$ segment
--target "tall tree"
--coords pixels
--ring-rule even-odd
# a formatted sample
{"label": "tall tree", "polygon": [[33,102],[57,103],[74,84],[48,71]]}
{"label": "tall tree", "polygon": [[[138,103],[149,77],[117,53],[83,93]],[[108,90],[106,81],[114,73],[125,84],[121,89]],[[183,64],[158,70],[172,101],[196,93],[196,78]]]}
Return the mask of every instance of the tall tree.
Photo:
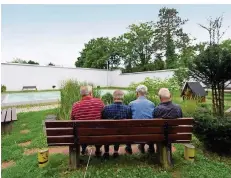
{"label": "tall tree", "polygon": [[107,64],[109,64],[109,69],[117,68],[119,66],[120,62],[119,52],[117,49],[117,39],[115,38],[111,39],[102,37],[100,38],[90,40],[86,45],[85,43],[85,47],[80,53],[80,57],[78,57],[76,62],[75,63],[76,67],[81,67],[94,68],[105,69],[107,68]]}
{"label": "tall tree", "polygon": [[[213,113],[216,115],[224,116],[224,91],[226,83],[231,80],[231,50],[229,49],[229,45],[226,44],[229,42],[225,42],[220,45],[220,41],[224,33],[225,32],[221,33],[220,29],[221,30],[223,18],[219,17],[214,20],[209,18],[209,26],[199,25],[208,31],[209,35],[209,46],[197,56],[191,65],[189,65],[189,69],[190,75],[194,78],[212,88],[212,95]],[[228,47],[223,46],[228,46]]]}
{"label": "tall tree", "polygon": [[152,24],[148,22],[144,23],[140,23],[139,25],[133,24],[129,26],[129,32],[125,33],[123,36],[125,43],[125,48],[124,53],[125,51],[124,58],[125,70],[129,71],[133,68],[138,67],[142,70],[146,70],[148,65],[150,64],[155,49],[153,41],[154,39],[154,33]]}
{"label": "tall tree", "polygon": [[159,20],[154,24],[155,28],[155,42],[158,49],[165,52],[166,62],[166,67],[169,68],[176,68],[178,63],[177,58],[176,49],[180,50],[181,49],[187,46],[190,41],[188,34],[184,33],[182,27],[188,20],[181,19],[177,10],[173,8],[167,8],[165,7],[159,10],[159,16],[158,14]]}

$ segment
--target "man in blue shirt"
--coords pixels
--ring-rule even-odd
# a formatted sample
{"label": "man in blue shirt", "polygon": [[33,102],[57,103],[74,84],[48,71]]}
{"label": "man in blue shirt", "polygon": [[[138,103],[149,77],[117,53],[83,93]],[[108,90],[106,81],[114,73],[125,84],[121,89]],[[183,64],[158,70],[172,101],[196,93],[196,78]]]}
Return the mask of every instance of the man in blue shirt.
{"label": "man in blue shirt", "polygon": [[[137,99],[129,104],[129,106],[131,109],[132,115],[132,119],[152,119],[153,117],[152,112],[153,114],[154,108],[154,103],[149,100],[146,98],[147,92],[147,87],[144,85],[139,85],[136,90],[137,95]],[[126,148],[125,149],[126,152],[132,154],[132,151],[131,144],[128,144]],[[149,152],[152,153],[154,152],[154,144],[150,143],[149,144]],[[140,150],[143,154],[145,151],[144,146],[146,145],[144,144],[140,144],[139,147]]]}
{"label": "man in blue shirt", "polygon": [[[131,119],[131,112],[130,107],[127,106],[122,103],[124,97],[124,93],[120,90],[115,90],[113,94],[114,103],[110,105],[106,106],[105,107],[102,113],[102,118],[105,119]],[[109,145],[104,145],[105,152],[103,156],[106,159],[110,158],[109,157]],[[119,148],[119,144],[115,144],[114,147],[114,152],[113,157],[115,158],[119,156],[118,152]]]}

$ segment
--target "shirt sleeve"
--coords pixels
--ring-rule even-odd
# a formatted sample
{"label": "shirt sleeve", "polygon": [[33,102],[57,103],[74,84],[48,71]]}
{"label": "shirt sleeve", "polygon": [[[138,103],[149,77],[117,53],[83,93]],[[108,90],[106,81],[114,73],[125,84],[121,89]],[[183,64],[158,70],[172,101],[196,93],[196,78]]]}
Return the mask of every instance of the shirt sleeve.
{"label": "shirt sleeve", "polygon": [[153,118],[158,118],[158,108],[156,108],[158,107],[154,108],[153,113]]}
{"label": "shirt sleeve", "polygon": [[182,118],[183,117],[183,113],[181,108],[179,106],[179,118]]}
{"label": "shirt sleeve", "polygon": [[75,107],[75,105],[72,106],[71,117],[70,115],[71,119],[71,120],[75,120],[74,115],[74,110],[76,110]]}

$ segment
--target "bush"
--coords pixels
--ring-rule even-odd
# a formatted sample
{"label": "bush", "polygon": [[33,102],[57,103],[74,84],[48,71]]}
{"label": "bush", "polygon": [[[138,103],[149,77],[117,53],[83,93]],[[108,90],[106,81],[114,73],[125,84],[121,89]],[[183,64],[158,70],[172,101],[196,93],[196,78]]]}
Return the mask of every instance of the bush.
{"label": "bush", "polygon": [[128,93],[124,95],[124,98],[123,103],[127,105],[132,101],[133,101],[137,99],[136,94],[135,92],[128,92]]}
{"label": "bush", "polygon": [[194,117],[195,121],[194,126],[194,133],[200,141],[204,144],[205,148],[209,150],[210,151],[215,152],[221,155],[223,154],[227,154],[231,153],[231,117],[223,118],[224,119],[218,118],[214,118],[211,114],[200,112],[202,113],[197,113]]}
{"label": "bush", "polygon": [[59,119],[70,120],[70,116],[72,107],[75,102],[80,100],[81,99],[80,90],[81,83],[77,82],[79,81],[70,80],[66,80],[68,81],[64,81],[61,86],[61,97],[59,113],[58,112],[59,117],[58,117]]}
{"label": "bush", "polygon": [[57,87],[55,86],[54,84],[52,87],[53,89]]}
{"label": "bush", "polygon": [[6,92],[6,86],[5,85],[1,85],[1,92]]}
{"label": "bush", "polygon": [[104,94],[101,99],[103,100],[101,101],[105,102],[103,103],[107,105],[113,103],[113,95],[112,94],[108,92],[109,93]]}
{"label": "bush", "polygon": [[170,92],[174,93],[175,91],[179,91],[180,88],[178,84],[176,79],[175,78],[171,78],[163,80],[158,78],[154,78],[152,79],[148,77],[143,81],[138,83],[132,83],[130,86],[131,89],[135,90],[135,88],[139,85],[143,84],[143,85],[147,86],[148,89],[148,93],[153,95],[157,95],[160,88],[167,88],[171,91]]}

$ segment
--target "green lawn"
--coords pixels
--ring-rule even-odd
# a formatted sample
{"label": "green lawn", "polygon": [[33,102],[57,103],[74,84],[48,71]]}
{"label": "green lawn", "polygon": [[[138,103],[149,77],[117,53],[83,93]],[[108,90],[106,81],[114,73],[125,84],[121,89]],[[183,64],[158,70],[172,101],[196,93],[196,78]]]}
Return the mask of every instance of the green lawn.
{"label": "green lawn", "polygon": [[[99,178],[107,177],[110,178],[138,178],[142,177],[153,178],[157,177],[162,178],[180,177],[185,178],[215,178],[219,177],[226,178],[231,178],[231,158],[219,157],[217,155],[208,153],[203,153],[200,147],[197,146],[195,162],[193,164],[183,159],[183,155],[184,149],[183,145],[175,144],[177,150],[173,155],[175,165],[171,170],[165,171],[155,163],[157,159],[148,155],[129,155],[121,156],[118,160],[111,159],[108,161],[101,161],[94,158],[91,161],[88,169],[88,173],[86,177]],[[2,162],[11,160],[15,161],[15,165],[11,167],[2,170],[2,178],[19,178],[23,177],[26,178],[59,177],[66,178],[64,177],[83,178],[87,157],[83,157],[85,161],[84,165],[77,170],[73,171],[69,170],[68,165],[68,155],[58,154],[50,155],[48,167],[42,168],[38,168],[37,161],[37,153],[27,156],[23,154],[26,149],[38,148],[42,148],[46,147],[46,142],[42,128],[42,122],[47,114],[55,113],[55,110],[49,110],[40,112],[22,113],[18,115],[18,120],[14,124],[13,131],[11,135],[2,136]],[[21,147],[17,144],[27,141],[31,141],[30,145],[26,147]],[[20,130],[29,130],[29,134],[21,134]],[[199,145],[198,141],[195,138],[193,141],[195,145]]]}

